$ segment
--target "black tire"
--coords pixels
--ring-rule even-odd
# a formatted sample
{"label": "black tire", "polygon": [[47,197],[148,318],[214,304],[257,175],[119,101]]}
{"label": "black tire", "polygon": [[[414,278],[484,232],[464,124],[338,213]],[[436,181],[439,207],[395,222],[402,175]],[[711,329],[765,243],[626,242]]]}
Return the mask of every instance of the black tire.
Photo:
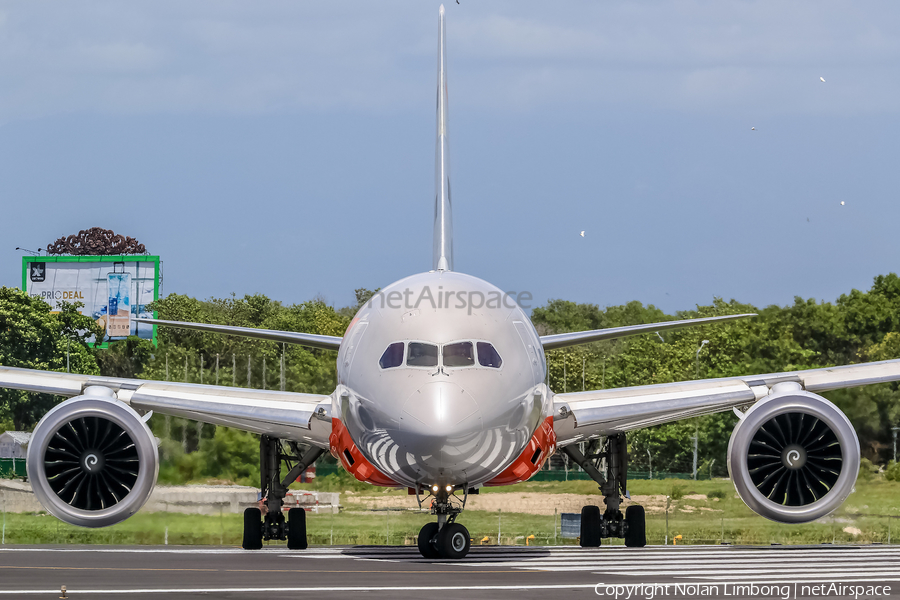
{"label": "black tire", "polygon": [[302,508],[292,508],[288,511],[287,534],[287,543],[288,549],[295,550],[304,550],[308,548],[306,525],[306,511]]}
{"label": "black tire", "polygon": [[248,550],[258,550],[262,548],[262,523],[261,512],[259,508],[247,508],[244,512],[244,523],[242,547]]}
{"label": "black tire", "polygon": [[435,545],[435,539],[438,533],[438,524],[435,522],[429,522],[420,531],[418,537],[418,548],[421,555],[427,559],[435,559],[441,557]]}
{"label": "black tire", "polygon": [[467,529],[462,525],[458,523],[452,523],[444,526],[438,534],[436,546],[441,557],[447,559],[461,559],[465,557],[470,549],[471,541],[470,535]]}
{"label": "black tire", "polygon": [[644,547],[646,543],[645,512],[643,506],[633,505],[627,507],[625,513],[625,522],[627,527],[627,531],[625,535],[625,546],[630,547]]}
{"label": "black tire", "polygon": [[583,506],[581,513],[581,527],[580,546],[585,548],[592,547],[599,547],[601,544],[601,515],[599,506]]}

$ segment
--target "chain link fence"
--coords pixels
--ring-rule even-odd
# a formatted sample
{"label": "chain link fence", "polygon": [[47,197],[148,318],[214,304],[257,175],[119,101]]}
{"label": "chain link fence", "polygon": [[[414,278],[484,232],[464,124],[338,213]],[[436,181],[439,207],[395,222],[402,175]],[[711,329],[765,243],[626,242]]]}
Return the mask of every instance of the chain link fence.
{"label": "chain link fence", "polygon": [[[734,544],[739,545],[860,544],[894,544],[900,536],[900,514],[861,513],[845,510],[811,523],[791,526],[774,523],[756,515],[728,516],[723,511],[699,510],[700,501],[688,499],[668,507],[648,503],[646,517],[647,541],[650,545]],[[105,529],[87,529],[68,525],[41,511],[16,512],[11,494],[0,490],[3,525],[0,544],[34,544],[207,545],[240,546],[244,503],[236,508],[233,502],[216,500],[204,508],[204,514],[185,512],[185,506],[157,504],[155,511],[143,510],[120,524]],[[577,545],[581,507],[589,497],[594,503],[602,502],[598,496],[588,497],[572,494],[518,494],[501,492],[470,496],[471,506],[458,519],[469,530],[473,545],[498,545],[541,546]],[[427,508],[419,508],[414,504],[398,505],[407,498],[394,494],[371,496],[341,493],[336,510],[312,510],[307,513],[308,540],[314,546],[382,545],[414,547],[420,527],[433,520]],[[622,545],[622,539],[603,540],[604,545]],[[274,541],[269,545],[284,545]]]}

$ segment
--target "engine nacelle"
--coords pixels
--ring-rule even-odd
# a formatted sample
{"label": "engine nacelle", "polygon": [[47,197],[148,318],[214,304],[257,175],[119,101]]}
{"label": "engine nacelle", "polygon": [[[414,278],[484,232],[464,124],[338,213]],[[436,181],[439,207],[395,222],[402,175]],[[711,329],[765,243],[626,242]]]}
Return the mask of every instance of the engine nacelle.
{"label": "engine nacelle", "polygon": [[34,430],[28,449],[26,466],[35,496],[48,512],[67,523],[87,527],[104,527],[120,522],[132,515],[146,503],[156,483],[158,472],[158,455],[156,439],[142,418],[130,407],[115,399],[113,391],[102,387],[88,387],[84,395],[70,399],[56,406],[43,417]]}
{"label": "engine nacelle", "polygon": [[782,383],[775,386],[771,394],[750,408],[735,428],[729,443],[728,454],[728,469],[738,494],[755,513],[774,521],[788,523],[805,523],[827,515],[837,509],[851,492],[857,478],[860,455],[858,438],[849,420],[835,405],[820,396],[800,389],[798,384]]}

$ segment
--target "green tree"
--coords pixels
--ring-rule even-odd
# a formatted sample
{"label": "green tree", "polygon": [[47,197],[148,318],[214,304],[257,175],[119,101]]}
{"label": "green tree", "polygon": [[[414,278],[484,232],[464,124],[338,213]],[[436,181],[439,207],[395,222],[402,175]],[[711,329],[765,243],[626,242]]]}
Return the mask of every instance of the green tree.
{"label": "green tree", "polygon": [[355,290],[356,302],[354,306],[346,307],[339,309],[338,313],[345,317],[351,318],[354,317],[361,307],[367,302],[382,289],[377,287],[375,290],[370,290],[366,288],[359,288]]}
{"label": "green tree", "polygon": [[[78,313],[79,304],[62,303],[57,313],[52,313],[49,306],[39,298],[33,298],[15,288],[0,287],[0,364],[5,366],[45,370],[100,374],[89,340],[103,334],[93,320]],[[0,413],[18,430],[32,427],[59,399],[49,394],[35,394],[2,388],[0,392]]]}
{"label": "green tree", "polygon": [[145,367],[154,356],[155,348],[151,341],[134,336],[130,336],[125,340],[110,342],[107,349],[97,349],[96,357],[101,374],[105,376],[128,378],[136,378],[140,376]]}
{"label": "green tree", "polygon": [[[159,346],[137,376],[147,379],[216,383],[216,358],[219,358],[218,383],[258,388],[278,389],[280,365],[283,355],[285,366],[285,388],[289,391],[329,394],[334,390],[336,377],[336,352],[312,349],[293,344],[281,344],[243,337],[159,327]],[[153,417],[153,431],[164,440],[161,450],[160,481],[175,483],[207,478],[225,479],[255,484],[258,477],[258,439],[250,434],[223,427],[204,426],[202,439],[198,438],[196,425],[184,419]],[[263,295],[235,296],[199,300],[186,296],[173,294],[154,303],[160,319],[209,323],[342,336],[353,315],[335,309],[319,299],[286,306]],[[368,290],[357,290],[357,302],[366,302]],[[119,351],[124,356],[128,355],[127,348]],[[249,381],[247,373],[248,361],[250,365]]]}
{"label": "green tree", "polygon": [[[714,299],[713,303],[671,315],[637,302],[607,307],[554,300],[534,309],[531,317],[541,334],[585,330],[676,319],[756,312],[758,317],[727,323],[670,331],[659,336],[648,334],[607,342],[547,352],[550,387],[556,392],[582,390],[582,376],[586,390],[655,384],[699,378],[714,378],[815,368],[900,357],[900,279],[895,273],[876,277],[869,291],[852,290],[832,303],[797,297],[791,305],[758,308],[732,300]],[[724,474],[726,445],[736,420],[730,412],[680,424],[663,425],[631,434],[635,461],[646,461],[646,450],[650,448],[655,467],[677,469],[690,465],[693,433],[698,430],[700,463],[715,461],[712,472]],[[893,383],[834,391],[823,394],[846,413],[857,430],[865,456],[882,463],[890,448],[890,428],[900,423],[900,385]],[[709,341],[697,355],[702,340]]]}
{"label": "green tree", "polygon": [[[159,330],[159,348],[140,376],[149,379],[167,379],[181,381],[199,382],[210,383],[215,382],[215,364],[218,357],[220,383],[278,390],[280,364],[283,354],[285,362],[285,386],[288,391],[315,393],[330,393],[334,388],[336,377],[336,354],[332,351],[311,349],[297,345],[269,342],[245,337],[193,331],[161,326]],[[262,295],[249,295],[242,297],[214,298],[204,301],[176,294],[172,294],[154,303],[151,308],[158,311],[160,319],[198,322],[342,336],[351,319],[319,299],[288,306]],[[249,381],[247,374],[248,361],[250,365]]]}

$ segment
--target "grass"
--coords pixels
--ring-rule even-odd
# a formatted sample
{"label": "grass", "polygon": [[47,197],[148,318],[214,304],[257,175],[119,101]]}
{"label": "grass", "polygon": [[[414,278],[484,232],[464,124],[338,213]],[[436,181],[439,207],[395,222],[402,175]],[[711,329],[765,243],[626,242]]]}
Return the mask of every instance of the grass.
{"label": "grass", "polygon": [[[737,496],[730,481],[638,480],[628,484],[631,495],[682,496],[671,501],[668,513],[668,541],[681,534],[680,543],[795,544],[896,542],[900,535],[900,483],[877,479],[858,482],[856,491],[835,515],[805,525],[781,525],[753,514]],[[46,514],[4,514],[5,544],[154,544],[240,546],[243,515],[227,514],[209,516],[140,512],[122,523],[105,529],[86,529],[68,525]],[[350,505],[339,514],[308,514],[308,539],[312,545],[382,544],[413,545],[420,527],[433,518],[429,514],[407,510],[372,511]],[[463,512],[459,520],[467,527],[476,543],[497,544],[499,531],[502,544],[524,545],[528,536],[533,536],[532,545],[574,544],[575,540],[561,538],[558,533],[559,516],[507,512],[470,511]],[[486,488],[481,493],[496,494],[515,492],[533,494],[559,493],[596,494],[596,485],[587,481],[526,483],[506,488]],[[664,544],[667,534],[666,515],[660,507],[660,512],[647,512],[648,544]],[[372,495],[401,494],[406,492],[368,487],[365,491]]]}
{"label": "grass", "polygon": [[[118,525],[101,529],[87,529],[66,524],[45,513],[14,514],[5,514],[5,544],[153,544],[194,545],[240,545],[243,519],[238,513],[208,516],[173,513],[139,513]],[[308,538],[312,545],[393,545],[414,544],[420,527],[433,519],[429,514],[410,511],[379,511],[347,510],[337,514],[307,514]],[[499,523],[503,544],[524,544],[525,535],[538,535],[543,545],[553,540],[554,516],[507,513],[500,514],[481,511],[465,512],[463,521],[478,542],[487,536],[490,544],[496,544]]]}

